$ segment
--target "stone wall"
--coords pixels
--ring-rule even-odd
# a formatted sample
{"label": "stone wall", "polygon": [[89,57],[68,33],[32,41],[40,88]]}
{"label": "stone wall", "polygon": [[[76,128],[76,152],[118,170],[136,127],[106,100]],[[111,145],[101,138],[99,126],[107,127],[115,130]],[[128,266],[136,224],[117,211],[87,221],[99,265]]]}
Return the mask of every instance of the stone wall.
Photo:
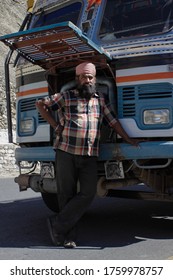
{"label": "stone wall", "polygon": [[8,135],[7,130],[3,129],[1,129],[0,136],[0,177],[12,177],[16,176],[19,172],[18,170],[18,166],[15,163],[15,151],[16,145],[11,143],[8,143]]}
{"label": "stone wall", "polygon": [[0,177],[15,177],[18,173],[18,167],[15,163],[15,156],[14,158],[15,150],[15,145],[13,144],[0,144]]}

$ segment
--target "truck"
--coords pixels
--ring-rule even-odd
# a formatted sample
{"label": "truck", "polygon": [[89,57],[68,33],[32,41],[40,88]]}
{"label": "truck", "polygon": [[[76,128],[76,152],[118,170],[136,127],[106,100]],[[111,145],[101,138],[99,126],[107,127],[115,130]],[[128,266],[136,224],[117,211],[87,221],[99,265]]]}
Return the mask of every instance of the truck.
{"label": "truck", "polygon": [[18,32],[1,36],[0,41],[10,48],[5,61],[5,72],[9,143],[13,142],[13,127],[11,119],[11,100],[9,66],[11,59],[15,54],[14,65],[16,69],[16,140],[15,159],[19,169],[19,175],[15,179],[21,192],[30,188],[36,192],[40,192],[44,202],[53,212],[58,212],[57,190],[55,176],[55,153],[53,146],[56,139],[54,131],[38,112],[35,105],[38,100],[52,95],[57,92],[73,89],[75,85],[75,66],[84,61],[92,61],[97,67],[97,90],[103,93],[127,133],[133,138],[138,138],[142,140],[138,148],[123,142],[123,139],[103,122],[101,133],[100,146],[98,161],[98,175],[97,194],[102,197],[108,196],[166,201],[173,201],[173,58],[173,1],[155,0],[125,0],[121,1],[107,0],[88,0],[36,0],[34,1],[27,1],[28,9],[24,20]]}

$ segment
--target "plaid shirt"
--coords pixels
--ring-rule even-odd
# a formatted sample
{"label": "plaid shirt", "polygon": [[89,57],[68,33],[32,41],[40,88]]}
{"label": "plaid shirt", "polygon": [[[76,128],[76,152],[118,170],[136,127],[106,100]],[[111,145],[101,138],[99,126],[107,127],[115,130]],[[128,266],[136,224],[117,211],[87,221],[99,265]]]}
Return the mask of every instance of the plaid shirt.
{"label": "plaid shirt", "polygon": [[103,95],[99,93],[95,93],[93,97],[89,100],[80,97],[77,90],[71,90],[61,93],[55,94],[53,97],[53,101],[52,110],[56,109],[58,114],[61,125],[65,125],[61,136],[59,140],[58,149],[65,151],[72,154],[79,155],[98,156],[99,148],[99,144],[101,125],[104,116],[108,123],[113,129],[117,120],[106,104]]}

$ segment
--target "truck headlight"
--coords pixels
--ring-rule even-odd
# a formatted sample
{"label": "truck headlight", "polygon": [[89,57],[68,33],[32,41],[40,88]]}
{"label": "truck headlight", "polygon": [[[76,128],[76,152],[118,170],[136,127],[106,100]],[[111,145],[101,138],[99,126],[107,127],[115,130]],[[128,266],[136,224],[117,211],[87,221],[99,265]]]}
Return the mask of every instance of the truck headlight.
{"label": "truck headlight", "polygon": [[20,121],[20,126],[19,130],[21,134],[33,134],[35,129],[34,120],[33,118],[27,118],[29,119],[24,119]]}
{"label": "truck headlight", "polygon": [[168,109],[153,109],[151,110],[145,110],[143,115],[144,123],[144,124],[148,125],[163,124],[168,124],[170,121],[170,113]]}

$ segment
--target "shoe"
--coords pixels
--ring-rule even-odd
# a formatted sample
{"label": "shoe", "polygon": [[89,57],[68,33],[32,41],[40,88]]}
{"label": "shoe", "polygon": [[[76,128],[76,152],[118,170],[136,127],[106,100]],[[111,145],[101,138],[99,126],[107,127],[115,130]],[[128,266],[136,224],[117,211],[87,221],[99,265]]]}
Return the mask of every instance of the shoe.
{"label": "shoe", "polygon": [[70,240],[65,240],[64,243],[64,247],[68,249],[71,249],[76,248],[76,243],[74,241]]}
{"label": "shoe", "polygon": [[52,217],[50,217],[47,219],[47,223],[50,235],[52,242],[55,246],[60,246],[64,244],[64,236],[62,234],[58,234],[54,225],[55,221],[53,220],[56,218]]}

